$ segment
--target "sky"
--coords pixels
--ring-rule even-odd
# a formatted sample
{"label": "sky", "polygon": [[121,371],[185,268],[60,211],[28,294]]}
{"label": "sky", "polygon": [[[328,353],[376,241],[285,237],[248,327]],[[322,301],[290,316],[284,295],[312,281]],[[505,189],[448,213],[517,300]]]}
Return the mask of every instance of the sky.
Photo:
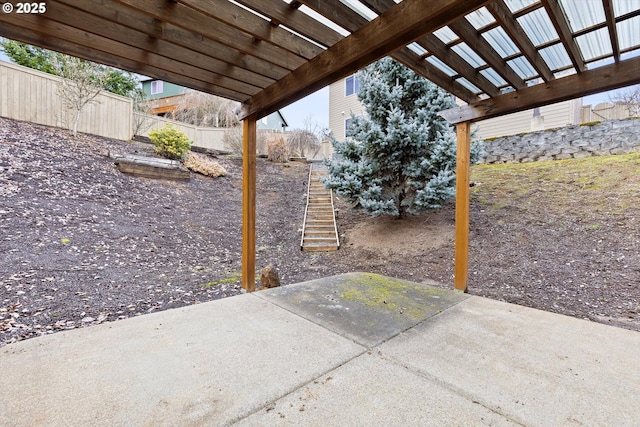
{"label": "sky", "polygon": [[303,129],[307,129],[307,121],[311,124],[311,130],[316,127],[320,129],[324,129],[329,127],[329,88],[326,87],[280,110],[289,125],[288,130]]}

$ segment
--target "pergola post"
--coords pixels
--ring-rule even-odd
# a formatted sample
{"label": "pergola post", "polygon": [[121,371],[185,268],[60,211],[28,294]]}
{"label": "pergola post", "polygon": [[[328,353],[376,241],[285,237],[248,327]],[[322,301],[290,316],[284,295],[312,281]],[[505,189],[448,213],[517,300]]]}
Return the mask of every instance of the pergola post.
{"label": "pergola post", "polygon": [[242,254],[242,287],[248,292],[253,292],[255,288],[256,243],[256,115],[247,116],[243,121],[243,218],[242,229],[243,233]]}
{"label": "pergola post", "polygon": [[455,255],[454,288],[459,291],[467,292],[468,268],[469,236],[470,186],[470,130],[471,122],[468,121],[457,124],[457,154],[456,177],[456,198],[455,221],[456,234],[455,241]]}

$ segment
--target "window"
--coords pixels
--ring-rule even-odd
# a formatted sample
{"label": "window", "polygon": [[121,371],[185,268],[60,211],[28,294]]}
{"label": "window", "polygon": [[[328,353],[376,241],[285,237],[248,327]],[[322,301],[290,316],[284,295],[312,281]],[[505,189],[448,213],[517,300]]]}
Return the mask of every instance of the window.
{"label": "window", "polygon": [[349,96],[358,93],[360,86],[360,84],[355,75],[348,77],[345,82],[346,84],[346,96]]}
{"label": "window", "polygon": [[163,81],[152,81],[151,84],[151,94],[159,94],[163,92]]}
{"label": "window", "polygon": [[352,118],[349,118],[345,120],[345,138],[348,138],[353,136],[350,128],[352,122]]}

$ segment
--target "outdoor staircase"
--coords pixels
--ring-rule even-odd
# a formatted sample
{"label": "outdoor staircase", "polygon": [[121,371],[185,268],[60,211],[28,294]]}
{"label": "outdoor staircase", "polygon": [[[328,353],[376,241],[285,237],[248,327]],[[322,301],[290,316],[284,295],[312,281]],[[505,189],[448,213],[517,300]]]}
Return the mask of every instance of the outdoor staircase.
{"label": "outdoor staircase", "polygon": [[301,244],[302,250],[307,251],[325,252],[338,250],[339,246],[339,239],[336,225],[332,191],[325,189],[324,185],[319,179],[326,174],[326,167],[318,163],[312,163],[310,169],[308,187],[307,203],[303,225]]}

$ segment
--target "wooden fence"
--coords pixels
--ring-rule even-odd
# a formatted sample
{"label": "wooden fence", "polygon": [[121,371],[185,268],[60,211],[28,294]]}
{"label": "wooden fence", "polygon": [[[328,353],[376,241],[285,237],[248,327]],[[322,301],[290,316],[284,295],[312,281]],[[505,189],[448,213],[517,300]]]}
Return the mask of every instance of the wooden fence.
{"label": "wooden fence", "polygon": [[582,123],[589,123],[599,121],[622,119],[631,117],[633,115],[626,105],[608,102],[605,102],[594,105],[596,106],[587,105],[582,107]]}
{"label": "wooden fence", "polygon": [[[138,113],[134,113],[134,122],[138,128],[137,134],[143,136],[148,136],[152,130],[162,128],[168,124],[172,125],[186,134],[188,138],[192,141],[194,146],[208,149],[233,152],[239,150],[242,144],[242,136],[240,127],[232,128],[222,128],[200,127],[169,119],[159,116]],[[258,135],[257,150],[259,154],[266,154],[266,143],[269,139],[277,137],[282,137],[286,140],[290,132],[285,132],[270,130],[262,130],[258,129]]]}
{"label": "wooden fence", "polygon": [[[64,108],[62,101],[58,95],[58,89],[61,78],[53,75],[41,72],[22,66],[0,61],[0,116],[25,121],[70,129],[73,123],[71,111]],[[132,99],[103,91],[95,98],[95,102],[89,105],[82,111],[77,131],[94,134],[115,139],[128,140],[132,138]]]}

